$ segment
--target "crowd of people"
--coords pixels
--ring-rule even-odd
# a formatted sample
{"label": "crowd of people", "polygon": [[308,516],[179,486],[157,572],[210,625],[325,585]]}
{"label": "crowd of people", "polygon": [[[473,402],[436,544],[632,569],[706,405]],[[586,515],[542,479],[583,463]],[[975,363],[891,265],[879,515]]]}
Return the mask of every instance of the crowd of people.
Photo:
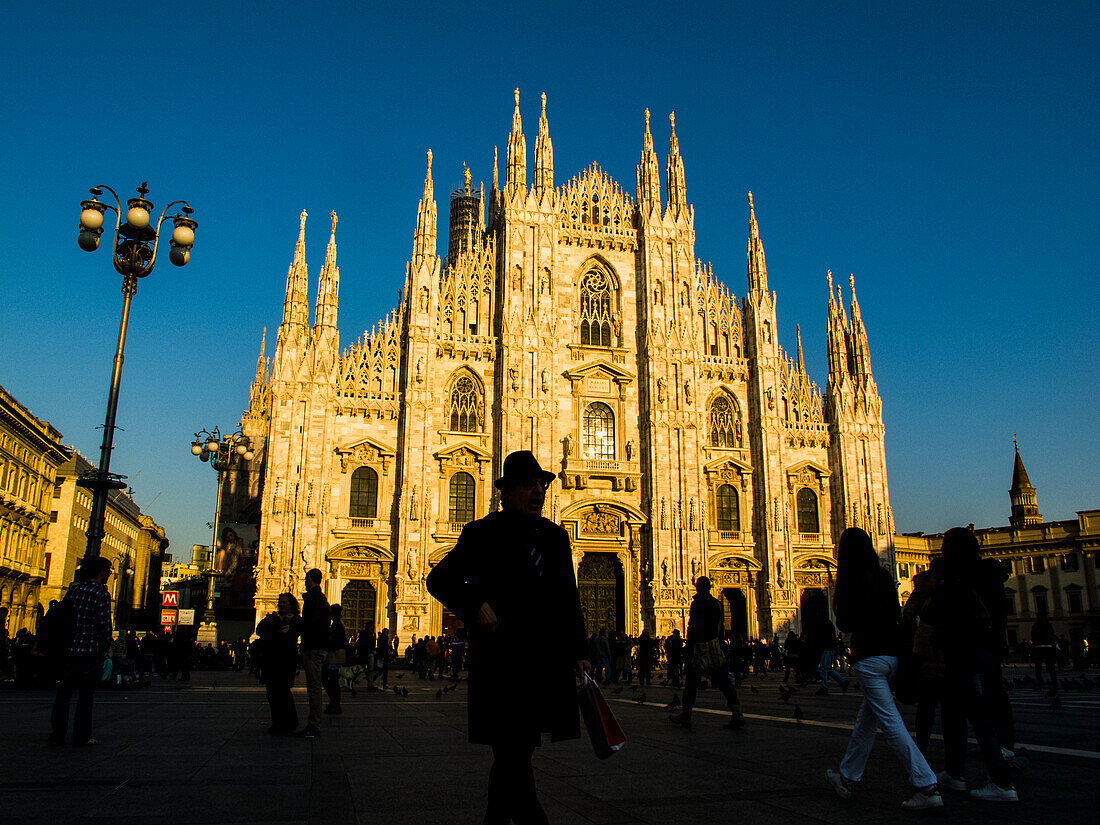
{"label": "crowd of people", "polygon": [[[388,690],[390,668],[401,660],[421,680],[468,678],[469,740],[493,746],[487,822],[506,822],[520,811],[525,822],[546,821],[535,794],[531,758],[544,732],[554,739],[579,736],[575,680],[683,687],[682,703],[674,693],[670,721],[689,729],[698,690],[708,684],[721,691],[732,714],[724,727],[736,730],[746,725],[737,690],[749,673],[788,684],[817,684],[817,695],[848,691],[856,680],[862,699],[843,760],[825,779],[839,797],[851,798],[863,775],[878,729],[906,770],[914,793],[902,804],[911,811],[943,807],[943,791],[969,791],[973,798],[995,802],[1018,802],[1014,768],[1015,728],[1003,667],[1008,650],[1003,564],[983,557],[973,530],[957,527],[945,533],[941,553],[913,581],[914,589],[902,607],[895,582],[867,533],[851,527],[840,535],[832,613],[825,603],[802,610],[800,631],[767,639],[747,639],[731,630],[707,576],[697,577],[685,637],[677,629],[665,638],[598,629],[587,638],[566,534],[540,515],[550,477],[527,452],[509,455],[500,480],[503,512],[468,524],[457,546],[428,576],[428,590],[464,623],[454,634],[410,638],[403,649],[397,635],[368,626],[349,635],[339,605],[327,603],[320,569],[307,571],[305,594],[282,593],[275,609],[258,623],[253,641],[199,645],[187,630],[113,633],[108,582],[113,571],[109,558],[86,558],[64,601],[51,603],[36,634],[22,629],[12,641],[0,634],[0,677],[57,687],[48,743],[60,746],[67,738],[71,698],[78,697],[72,744],[93,745],[91,710],[95,689],[103,683],[124,687],[145,683],[154,676],[187,680],[193,667],[247,669],[265,685],[271,716],[270,733],[311,739],[321,735],[322,714],[341,714],[344,689]],[[1036,684],[1058,702],[1060,659],[1086,666],[1088,647],[1075,656],[1058,637],[1043,611],[1030,632]],[[539,654],[526,659],[537,689],[520,693],[508,687],[516,653],[537,638]],[[987,781],[970,789],[966,769],[968,726],[976,738]],[[306,723],[301,726],[291,691],[298,671],[304,672],[308,700]],[[929,748],[938,711],[944,744],[942,771],[931,768]],[[897,702],[916,704],[916,737],[908,733]]]}

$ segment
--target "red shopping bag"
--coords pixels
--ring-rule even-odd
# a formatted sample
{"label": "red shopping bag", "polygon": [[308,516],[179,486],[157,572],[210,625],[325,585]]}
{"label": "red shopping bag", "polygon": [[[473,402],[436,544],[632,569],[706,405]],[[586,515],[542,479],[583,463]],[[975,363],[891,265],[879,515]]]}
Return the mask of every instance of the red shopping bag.
{"label": "red shopping bag", "polygon": [[582,678],[582,684],[578,690],[578,700],[581,712],[593,746],[595,754],[599,759],[606,759],[622,748],[626,741],[625,735],[595,681],[586,672]]}

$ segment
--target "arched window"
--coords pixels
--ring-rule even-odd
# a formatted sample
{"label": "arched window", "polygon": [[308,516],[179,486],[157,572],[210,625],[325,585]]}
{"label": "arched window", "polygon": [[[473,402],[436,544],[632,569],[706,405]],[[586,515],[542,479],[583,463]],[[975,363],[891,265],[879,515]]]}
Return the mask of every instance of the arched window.
{"label": "arched window", "polygon": [[719,395],[711,402],[709,418],[711,446],[720,447],[736,447],[740,445],[740,424],[735,407],[729,398],[723,395]]}
{"label": "arched window", "polygon": [[582,279],[580,293],[580,341],[581,345],[608,347],[612,346],[612,284],[605,273],[594,269],[586,273]]}
{"label": "arched window", "polygon": [[377,472],[369,467],[359,467],[353,472],[351,481],[350,494],[349,516],[353,518],[368,518],[372,519],[377,517],[378,480]]}
{"label": "arched window", "polygon": [[470,376],[461,376],[455,384],[450,396],[449,408],[450,416],[450,430],[460,432],[476,432],[480,430],[480,423],[478,415],[479,407],[479,393],[474,381]]}
{"label": "arched window", "polygon": [[800,533],[819,533],[818,503],[817,496],[811,489],[804,487],[799,490],[796,500],[798,529]]}
{"label": "arched window", "polygon": [[717,489],[716,497],[717,530],[722,531],[739,531],[739,500],[736,488],[728,484],[723,484]]}
{"label": "arched window", "polygon": [[475,483],[473,478],[469,473],[459,472],[451,477],[449,488],[449,522],[464,524],[474,520],[475,498]]}
{"label": "arched window", "polygon": [[585,459],[610,460],[615,460],[615,425],[613,412],[607,404],[600,402],[595,402],[588,405],[584,412],[583,453]]}

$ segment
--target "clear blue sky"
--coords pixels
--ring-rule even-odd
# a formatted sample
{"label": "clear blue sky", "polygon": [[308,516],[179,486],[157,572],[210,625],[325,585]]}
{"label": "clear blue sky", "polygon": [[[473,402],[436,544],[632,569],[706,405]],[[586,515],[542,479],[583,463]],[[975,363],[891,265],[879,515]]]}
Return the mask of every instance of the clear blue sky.
{"label": "clear blue sky", "polygon": [[667,152],[667,113],[675,109],[690,201],[696,206],[697,253],[738,296],[745,292],[746,191],[753,190],[779,312],[781,343],[793,352],[795,323],[801,324],[810,376],[825,384],[825,271],[854,272],[885,412],[891,496],[899,531],[1006,524],[1014,432],[1047,519],[1073,518],[1075,510],[1100,506],[1097,246],[1100,133],[1100,3],[546,3],[536,10],[513,3],[108,3],[23,2],[7,6],[0,71],[5,87],[0,143],[4,166],[0,383],[95,461],[122,295],[106,249],[86,255],[75,245],[78,202],[99,182],[126,192],[147,179],[155,203],[190,199],[200,225],[190,266],[180,270],[163,260],[135,297],[112,469],[130,476],[138,503],[167,528],[177,559],[207,539],[215,492],[215,474],[188,453],[195,429],[235,426],[245,405],[263,326],[275,333],[301,209],[311,212],[307,257],[313,280],[323,260],[329,211],[337,210],[343,345],[394,307],[408,257],[427,149],[432,148],[440,210],[465,161],[487,183],[494,143],[504,149],[517,85],[531,148],[542,90],[546,93],[559,184],[595,159],[632,193],[645,107],[652,109],[659,157]]}

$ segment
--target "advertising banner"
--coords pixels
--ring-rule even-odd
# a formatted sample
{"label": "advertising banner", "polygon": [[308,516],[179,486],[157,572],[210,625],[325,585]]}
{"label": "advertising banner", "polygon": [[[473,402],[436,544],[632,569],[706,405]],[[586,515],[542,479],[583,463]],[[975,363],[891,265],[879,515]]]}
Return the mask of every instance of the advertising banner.
{"label": "advertising banner", "polygon": [[219,537],[213,566],[228,580],[228,590],[249,596],[254,589],[254,570],[258,557],[259,541],[258,524],[226,523],[219,526]]}

